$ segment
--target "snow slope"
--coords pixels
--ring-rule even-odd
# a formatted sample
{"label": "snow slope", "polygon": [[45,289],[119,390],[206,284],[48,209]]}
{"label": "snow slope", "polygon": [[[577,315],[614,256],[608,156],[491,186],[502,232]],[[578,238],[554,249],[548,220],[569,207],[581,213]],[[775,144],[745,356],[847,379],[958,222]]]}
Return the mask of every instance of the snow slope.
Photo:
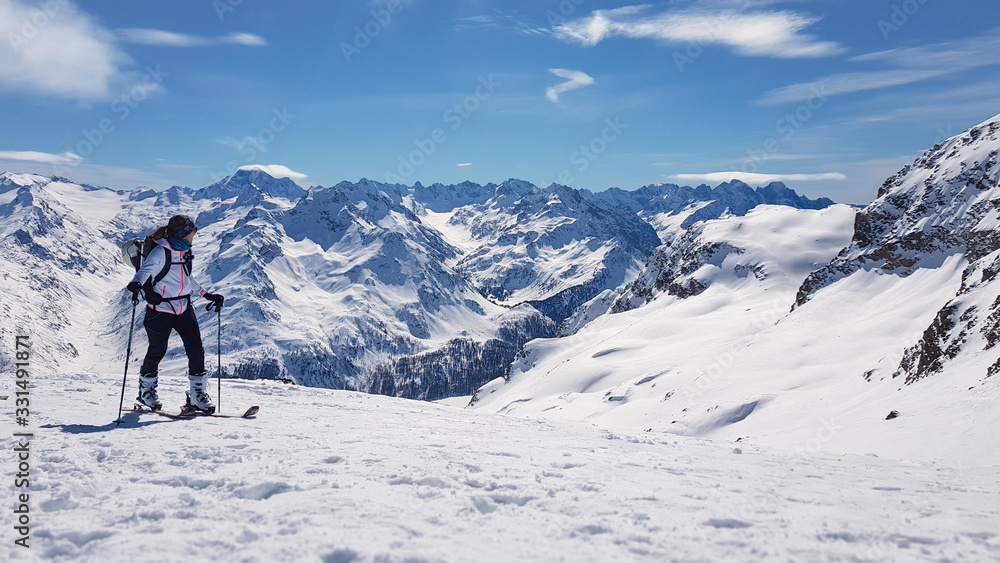
{"label": "snow slope", "polygon": [[[660,270],[655,262],[618,301],[638,305],[621,313],[598,316],[571,337],[530,342],[511,369],[509,382],[499,379],[478,390],[473,408],[491,412],[591,422],[620,431],[665,433],[721,439],[792,449],[808,444],[826,451],[881,455],[914,460],[948,460],[975,465],[1000,464],[1000,439],[994,431],[1000,419],[995,399],[998,380],[981,381],[981,375],[929,382],[927,387],[904,387],[894,380],[866,380],[866,372],[880,363],[892,366],[960,286],[964,263],[959,257],[901,279],[872,273],[847,278],[817,293],[809,305],[789,314],[798,287],[809,271],[833,257],[849,240],[855,211],[844,205],[816,211],[764,206],[748,214],[704,223],[690,243],[678,245],[672,251],[687,258],[673,259],[668,248]],[[674,286],[699,288],[698,292],[669,293]],[[901,413],[897,419],[884,420],[893,409]]]}
{"label": "snow slope", "polygon": [[[587,425],[502,416],[392,398],[263,382],[226,381],[222,396],[224,411],[257,403],[263,407],[255,420],[205,419],[174,421],[154,415],[126,413],[121,428],[114,425],[120,374],[109,369],[85,373],[53,374],[34,378],[30,457],[30,548],[16,546],[8,509],[0,560],[21,562],[230,561],[258,562],[617,561],[983,561],[1000,559],[1000,469],[897,462],[869,456],[809,454],[653,433],[618,433]],[[163,378],[161,396],[171,405],[183,396],[182,378]],[[2,491],[8,501],[15,499],[14,479],[5,479]],[[13,417],[9,403],[0,403],[5,426]],[[2,445],[8,453],[18,444],[6,431]]]}
{"label": "snow slope", "polygon": [[1000,116],[938,145],[884,184],[875,202],[857,214],[843,205],[818,211],[762,206],[745,215],[698,223],[657,250],[635,282],[614,296],[602,294],[569,320],[578,332],[563,340],[540,340],[528,345],[511,368],[509,380],[498,379],[477,391],[473,406],[491,412],[590,421],[612,428],[735,440],[784,449],[810,443],[827,451],[890,456],[900,459],[949,461],[973,465],[1000,465],[1000,377],[995,345],[1000,339],[1000,284],[1000,240],[997,236]]}

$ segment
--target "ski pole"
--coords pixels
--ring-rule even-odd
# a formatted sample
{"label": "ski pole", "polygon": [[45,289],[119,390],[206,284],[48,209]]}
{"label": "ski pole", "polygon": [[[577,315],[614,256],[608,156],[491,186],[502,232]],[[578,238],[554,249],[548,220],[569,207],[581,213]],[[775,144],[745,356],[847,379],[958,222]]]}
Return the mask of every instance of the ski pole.
{"label": "ski pole", "polygon": [[218,410],[221,411],[221,307],[217,307],[218,315],[217,349],[218,361],[218,368],[217,372],[218,388],[217,394],[218,400]]}
{"label": "ski pole", "polygon": [[138,296],[133,293],[132,303],[133,303],[130,326],[125,365],[121,394],[119,409],[119,416],[116,422],[116,426],[120,426],[122,418],[122,412],[127,378],[128,368],[130,357],[134,328],[135,313],[138,302]]}

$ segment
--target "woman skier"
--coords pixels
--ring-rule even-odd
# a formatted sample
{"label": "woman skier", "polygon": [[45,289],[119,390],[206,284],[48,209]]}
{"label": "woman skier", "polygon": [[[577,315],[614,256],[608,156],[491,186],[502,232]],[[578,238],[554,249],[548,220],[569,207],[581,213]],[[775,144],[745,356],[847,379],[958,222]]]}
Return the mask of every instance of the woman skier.
{"label": "woman skier", "polygon": [[141,267],[127,287],[136,299],[140,290],[148,303],[143,323],[149,340],[148,350],[140,370],[140,380],[138,402],[156,411],[163,407],[157,395],[158,365],[166,353],[169,336],[174,329],[181,337],[188,360],[189,372],[189,389],[186,406],[210,414],[216,410],[207,391],[208,376],[205,369],[204,349],[197,319],[189,299],[193,293],[200,295],[211,302],[208,307],[222,309],[224,296],[206,292],[191,275],[193,256],[191,252],[192,242],[197,230],[195,223],[188,215],[175,215],[169,220],[167,225],[156,230],[152,236],[157,246],[151,249]]}

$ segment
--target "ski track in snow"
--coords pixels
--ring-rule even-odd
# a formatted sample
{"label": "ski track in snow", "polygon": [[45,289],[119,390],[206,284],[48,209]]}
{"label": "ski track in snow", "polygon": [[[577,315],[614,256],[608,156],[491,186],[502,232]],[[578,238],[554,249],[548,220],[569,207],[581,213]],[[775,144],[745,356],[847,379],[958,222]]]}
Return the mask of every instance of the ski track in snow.
{"label": "ski track in snow", "polygon": [[[32,408],[30,549],[15,546],[9,524],[0,558],[9,561],[321,561],[759,561],[1000,561],[1000,467],[968,468],[910,464],[867,456],[794,454],[750,445],[649,433],[618,435],[591,425],[488,414],[427,403],[264,382],[224,381],[221,403],[227,413],[260,403],[262,412],[252,420],[206,418],[176,421],[150,414],[126,413],[120,429],[113,423],[121,376],[102,374],[49,375],[34,380]],[[161,398],[169,408],[183,398],[186,378],[161,376]],[[5,497],[15,499],[14,479],[8,479]],[[17,442],[8,437],[5,446],[9,453]]]}

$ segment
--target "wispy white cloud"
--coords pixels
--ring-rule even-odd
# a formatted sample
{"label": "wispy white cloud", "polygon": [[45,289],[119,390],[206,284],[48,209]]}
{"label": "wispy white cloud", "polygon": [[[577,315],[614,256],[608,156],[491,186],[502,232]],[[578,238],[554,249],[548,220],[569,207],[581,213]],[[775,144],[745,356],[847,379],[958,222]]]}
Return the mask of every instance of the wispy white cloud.
{"label": "wispy white cloud", "polygon": [[965,69],[1000,64],[1000,26],[985,34],[960,41],[947,42],[924,46],[887,50],[853,57],[851,61],[868,62],[888,62],[902,67],[929,68],[941,68],[954,67]]}
{"label": "wispy white cloud", "polygon": [[455,165],[458,167],[467,167],[472,166],[472,163],[460,163]]}
{"label": "wispy white cloud", "polygon": [[548,36],[552,34],[552,29],[542,27],[524,20],[518,16],[502,13],[492,15],[482,15],[456,18],[456,31],[464,31],[482,29],[511,29],[520,35],[531,36]]}
{"label": "wispy white cloud", "polygon": [[944,75],[955,71],[943,69],[913,70],[909,69],[848,73],[828,76],[813,82],[800,83],[768,91],[757,102],[764,105],[773,105],[803,101],[811,99],[861,91],[879,89],[908,84]]}
{"label": "wispy white cloud", "polygon": [[60,154],[56,154],[32,151],[0,151],[0,160],[31,162],[58,165],[75,165],[83,161],[83,157],[71,152],[67,152]]}
{"label": "wispy white cloud", "polygon": [[115,35],[119,41],[127,43],[158,46],[179,47],[191,47],[221,45],[267,46],[267,42],[262,37],[247,33],[233,33],[228,35],[215,37],[203,37],[155,29],[134,28],[116,30]]}
{"label": "wispy white cloud", "polygon": [[490,28],[495,28],[500,27],[501,18],[497,16],[485,15],[477,15],[479,16],[461,17],[455,19],[459,29]]}
{"label": "wispy white cloud", "polygon": [[557,76],[569,80],[567,82],[548,88],[546,92],[546,96],[550,101],[558,103],[560,95],[576,89],[594,84],[594,78],[581,71],[562,69],[549,69],[551,73]]}
{"label": "wispy white cloud", "polygon": [[[134,62],[118,48],[114,35],[68,1],[44,3],[47,11],[43,11],[39,3],[20,0],[0,1],[0,79],[0,87],[6,90],[73,100],[85,103],[109,99],[117,92],[134,84],[137,78],[128,69]],[[24,22],[45,22],[45,24],[28,27]]]}
{"label": "wispy white cloud", "polygon": [[987,34],[962,41],[884,51],[853,57],[851,61],[864,63],[887,64],[893,67],[888,69],[831,75],[811,82],[799,83],[769,91],[756,101],[765,105],[800,102],[814,98],[818,92],[830,96],[855,92],[881,89],[904,85],[976,68],[1000,64],[1000,27]]}
{"label": "wispy white cloud", "polygon": [[233,33],[221,38],[222,42],[248,46],[267,46],[267,41],[260,36],[248,33]]}
{"label": "wispy white cloud", "polygon": [[670,177],[678,181],[685,182],[700,182],[719,183],[737,180],[750,184],[760,185],[772,182],[799,181],[842,181],[847,180],[847,176],[840,173],[794,174],[769,174],[732,171],[730,172],[718,172],[702,174],[678,174]]}
{"label": "wispy white cloud", "polygon": [[586,17],[561,24],[554,29],[555,36],[565,41],[591,46],[613,37],[624,37],[636,39],[654,39],[677,43],[696,42],[701,45],[721,45],[730,47],[740,55],[785,58],[811,58],[829,56],[843,52],[843,48],[835,42],[822,41],[800,32],[820,20],[789,11],[758,11],[690,9],[650,15],[649,5],[638,5],[609,10],[596,10]]}

